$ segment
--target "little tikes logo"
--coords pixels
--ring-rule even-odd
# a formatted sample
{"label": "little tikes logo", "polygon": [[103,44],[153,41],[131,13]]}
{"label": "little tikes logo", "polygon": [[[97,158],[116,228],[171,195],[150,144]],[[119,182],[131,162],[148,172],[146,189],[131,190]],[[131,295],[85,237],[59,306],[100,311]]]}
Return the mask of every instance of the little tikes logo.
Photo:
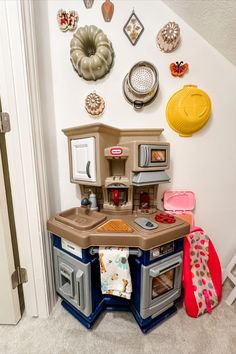
{"label": "little tikes logo", "polygon": [[114,148],[110,149],[111,156],[112,155],[121,155],[123,153],[123,149],[121,148]]}

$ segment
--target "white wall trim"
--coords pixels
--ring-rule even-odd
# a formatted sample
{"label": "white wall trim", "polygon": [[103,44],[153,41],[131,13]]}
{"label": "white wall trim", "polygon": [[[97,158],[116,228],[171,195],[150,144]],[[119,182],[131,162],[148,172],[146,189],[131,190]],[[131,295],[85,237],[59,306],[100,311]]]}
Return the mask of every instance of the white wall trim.
{"label": "white wall trim", "polygon": [[38,84],[37,59],[35,47],[34,21],[31,1],[9,1],[5,0],[0,2],[0,21],[1,51],[4,55],[1,64],[1,84],[0,91],[3,109],[10,113],[12,129],[6,137],[13,202],[21,266],[27,268],[28,274],[28,282],[24,286],[24,294],[27,315],[44,317],[48,316],[55,300],[52,277],[52,267],[50,253],[50,242],[46,228],[46,221],[48,217],[48,198],[43,147],[42,131],[40,120],[40,100]]}

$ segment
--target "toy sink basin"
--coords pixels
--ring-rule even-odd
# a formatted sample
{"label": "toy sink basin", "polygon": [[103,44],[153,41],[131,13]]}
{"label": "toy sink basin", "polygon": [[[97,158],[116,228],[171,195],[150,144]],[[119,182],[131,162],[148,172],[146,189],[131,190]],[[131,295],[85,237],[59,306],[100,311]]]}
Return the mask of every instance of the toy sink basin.
{"label": "toy sink basin", "polygon": [[107,217],[103,214],[99,212],[85,208],[80,207],[76,207],[62,212],[56,215],[55,219],[60,222],[79,230],[89,230],[100,224],[101,222],[105,221]]}

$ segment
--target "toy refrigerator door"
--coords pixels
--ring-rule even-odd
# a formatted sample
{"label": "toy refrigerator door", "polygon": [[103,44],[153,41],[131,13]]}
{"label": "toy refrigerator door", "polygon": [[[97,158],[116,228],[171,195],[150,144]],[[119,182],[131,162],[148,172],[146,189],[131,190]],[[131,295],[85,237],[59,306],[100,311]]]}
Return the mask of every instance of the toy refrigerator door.
{"label": "toy refrigerator door", "polygon": [[91,138],[77,139],[71,141],[72,157],[72,167],[73,179],[76,180],[81,181],[96,182],[96,155],[95,146],[96,142],[94,137],[89,137]]}
{"label": "toy refrigerator door", "polygon": [[61,297],[71,304],[85,315],[88,316],[92,313],[91,286],[91,264],[89,263],[86,264],[78,260],[64,252],[54,246],[53,248],[54,268],[55,281],[56,289],[57,293],[61,295]]}

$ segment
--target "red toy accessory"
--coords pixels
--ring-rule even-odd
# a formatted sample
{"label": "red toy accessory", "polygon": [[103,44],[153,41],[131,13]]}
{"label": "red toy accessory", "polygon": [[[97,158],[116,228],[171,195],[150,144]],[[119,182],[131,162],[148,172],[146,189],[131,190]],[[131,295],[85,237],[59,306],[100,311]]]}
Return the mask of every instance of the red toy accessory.
{"label": "red toy accessory", "polygon": [[169,214],[163,214],[159,213],[161,214],[156,214],[155,219],[157,221],[161,223],[168,224],[175,223],[176,219],[175,221],[175,217]]}
{"label": "red toy accessory", "polygon": [[114,190],[113,193],[114,193],[113,196],[113,200],[115,205],[118,206],[119,204],[119,191],[118,190]]}
{"label": "red toy accessory", "polygon": [[140,196],[140,203],[139,208],[142,209],[150,209],[150,199],[149,194],[145,192],[144,194],[143,192]]}
{"label": "red toy accessory", "polygon": [[186,62],[184,65],[182,60],[181,62],[171,63],[170,66],[171,73],[173,76],[177,76],[180,77],[184,75],[184,74],[188,69],[188,65]]}
{"label": "red toy accessory", "polygon": [[185,292],[185,308],[188,315],[192,317],[197,317],[206,312],[211,313],[213,308],[221,301],[222,285],[221,266],[215,249],[211,241],[201,228],[193,227],[189,235],[184,238],[184,254],[183,277],[183,285]]}
{"label": "red toy accessory", "polygon": [[68,30],[73,31],[77,28],[78,19],[79,19],[77,12],[73,10],[68,12],[68,14],[65,10],[61,9],[59,9],[57,15],[57,19],[59,27],[64,32]]}

